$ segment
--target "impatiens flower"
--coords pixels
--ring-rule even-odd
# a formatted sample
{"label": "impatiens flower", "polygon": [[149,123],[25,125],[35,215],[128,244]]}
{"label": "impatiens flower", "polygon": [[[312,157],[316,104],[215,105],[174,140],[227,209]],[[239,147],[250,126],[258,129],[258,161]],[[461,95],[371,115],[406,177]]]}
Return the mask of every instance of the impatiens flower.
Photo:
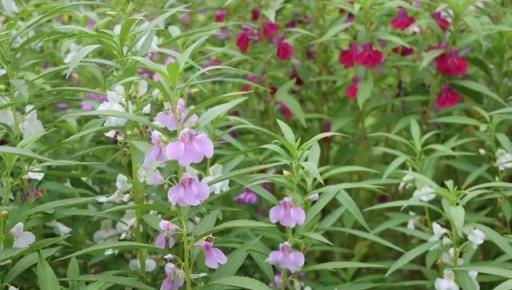
{"label": "impatiens flower", "polygon": [[212,141],[203,133],[198,134],[195,130],[186,128],[180,132],[177,141],[168,143],[165,149],[165,154],[168,160],[177,160],[181,166],[187,166],[193,163],[199,163],[205,158],[212,158],[214,151],[214,147]]}
{"label": "impatiens flower", "polygon": [[406,29],[416,21],[413,17],[409,16],[407,10],[404,8],[398,8],[397,13],[394,19],[391,20],[390,25],[393,29],[400,30],[404,30]]}
{"label": "impatiens flower", "polygon": [[279,26],[275,23],[269,20],[265,20],[263,23],[260,33],[260,37],[265,40],[271,40],[277,32],[279,28]]}
{"label": "impatiens flower", "polygon": [[10,284],[7,290],[19,290],[19,288],[17,288],[11,285]]}
{"label": "impatiens flower", "polygon": [[18,222],[13,228],[9,230],[10,235],[14,238],[13,248],[26,248],[30,246],[31,244],[35,242],[35,235],[28,231],[24,231],[24,224],[20,222]]}
{"label": "impatiens flower", "polygon": [[210,193],[210,190],[205,182],[200,181],[193,175],[189,173],[186,173],[180,178],[179,183],[169,189],[168,194],[168,198],[169,202],[173,205],[177,204],[181,206],[196,206],[200,204],[207,199]]}
{"label": "impatiens flower", "polygon": [[443,273],[443,278],[437,278],[435,281],[435,289],[438,290],[459,290],[459,286],[455,283],[455,276],[452,270],[448,269],[445,269]]}
{"label": "impatiens flower", "polygon": [[261,14],[261,13],[260,9],[256,8],[255,8],[251,10],[251,20],[254,21],[258,21]]}
{"label": "impatiens flower", "polygon": [[294,50],[291,44],[287,42],[282,39],[278,39],[276,43],[276,54],[279,60],[287,60],[294,56]]}
{"label": "impatiens flower", "polygon": [[55,105],[55,108],[58,110],[68,110],[69,108],[69,104],[65,103],[59,103]]}
{"label": "impatiens flower", "polygon": [[512,153],[508,152],[501,148],[499,148],[496,152],[495,154],[496,158],[496,167],[497,167],[499,171],[504,171],[508,169],[512,169]]}
{"label": "impatiens flower", "polygon": [[[223,166],[220,164],[215,164],[208,169],[208,176],[204,177],[203,180],[204,183],[208,183],[216,178],[222,176],[223,172]],[[229,190],[229,179],[226,179],[226,180],[210,185],[210,189],[213,193],[218,194],[222,193],[220,192],[225,192]]]}
{"label": "impatiens flower", "polygon": [[79,46],[74,43],[70,43],[68,50],[69,48],[69,50],[65,57],[64,56],[63,62],[66,64],[70,64],[77,55],[80,49],[80,46]]}
{"label": "impatiens flower", "polygon": [[292,119],[294,115],[290,108],[283,102],[279,101],[277,104],[278,108],[285,119],[286,120],[290,120]]}
{"label": "impatiens flower", "polygon": [[305,259],[303,253],[299,251],[294,250],[288,242],[284,242],[280,244],[278,251],[272,251],[268,257],[267,257],[266,261],[272,265],[275,265],[283,269],[286,269],[293,273],[297,271],[304,265]]}
{"label": "impatiens flower", "polygon": [[419,218],[416,214],[415,212],[409,211],[409,219],[407,224],[407,228],[411,230],[414,230],[419,220]]}
{"label": "impatiens flower", "polygon": [[234,201],[235,201],[241,204],[247,205],[251,205],[256,203],[257,201],[257,196],[255,192],[248,188],[245,188],[243,192],[239,194],[234,197]]}
{"label": "impatiens flower", "polygon": [[110,202],[119,204],[120,203],[125,203],[129,201],[130,199],[130,194],[124,194],[130,190],[131,190],[132,186],[128,179],[125,175],[119,173],[116,179],[116,191],[112,195],[108,197],[102,196],[97,198],[96,200],[101,203],[105,203]]}
{"label": "impatiens flower", "polygon": [[414,172],[409,169],[406,175],[404,175],[400,183],[398,188],[399,192],[403,192],[403,191],[411,186],[413,181],[415,180],[415,176]]}
{"label": "impatiens flower", "polygon": [[436,194],[435,193],[435,189],[428,185],[423,185],[415,190],[413,193],[413,200],[418,200],[426,202],[430,201],[435,198]]}
{"label": "impatiens flower", "polygon": [[94,233],[93,237],[93,241],[98,244],[100,244],[106,241],[113,240],[117,240],[118,231],[112,227],[112,221],[110,220],[103,220],[100,225],[100,229]]}
{"label": "impatiens flower", "polygon": [[447,52],[445,52],[440,55],[435,59],[436,63],[436,68],[438,72],[442,75],[447,76],[456,76],[461,75],[466,73],[468,65],[467,61],[462,57],[458,53],[457,49],[452,49]]}
{"label": "impatiens flower", "polygon": [[72,229],[61,223],[56,221],[57,220],[54,220],[46,224],[46,225],[52,227],[55,234],[62,236],[68,235],[72,230]]}
{"label": "impatiens flower", "polygon": [[230,34],[229,33],[229,29],[226,27],[222,27],[216,35],[216,38],[219,40],[223,41],[228,39]]}
{"label": "impatiens flower", "polygon": [[444,17],[442,11],[432,12],[431,16],[438,25],[443,32],[447,32],[445,31],[448,30],[451,24],[450,20]]}
{"label": "impatiens flower", "polygon": [[136,210],[126,210],[123,216],[120,220],[120,221],[116,223],[116,230],[121,234],[119,240],[123,240],[130,237],[132,229],[136,226],[137,222],[135,211]]}
{"label": "impatiens flower", "polygon": [[448,85],[443,85],[440,92],[437,97],[436,102],[437,107],[442,109],[443,108],[448,108],[458,104],[460,101],[460,95]]}
{"label": "impatiens flower", "polygon": [[172,248],[175,242],[174,238],[173,236],[177,229],[177,226],[175,225],[171,222],[167,220],[162,219],[159,223],[159,227],[161,231],[160,233],[157,237],[155,241],[155,246],[159,248]]}
{"label": "impatiens flower", "polygon": [[[11,108],[9,107],[4,108],[6,109],[0,109],[0,123],[10,126],[13,126],[15,123],[14,114]],[[0,97],[0,106],[4,105],[9,103],[10,101],[8,98],[4,97]]]}
{"label": "impatiens flower", "polygon": [[144,163],[145,164],[149,164],[155,162],[163,162],[166,160],[164,151],[165,145],[161,140],[161,133],[157,131],[152,131],[151,134],[151,141],[152,145],[150,149],[145,156]]}
{"label": "impatiens flower", "polygon": [[[119,85],[115,86],[113,91],[107,91],[107,101],[103,102],[97,109],[97,111],[110,110],[122,112],[126,112],[126,110],[123,106],[125,93],[124,87]],[[121,127],[125,125],[127,121],[126,119],[117,117],[107,117],[104,126],[107,127]]]}
{"label": "impatiens flower", "polygon": [[1,1],[3,8],[4,8],[6,12],[15,14],[19,12],[19,8],[17,6],[15,1],[13,0],[3,0]]}
{"label": "impatiens flower", "polygon": [[246,53],[248,50],[251,38],[252,33],[253,32],[249,29],[244,28],[242,31],[240,31],[236,37],[236,44],[239,49],[242,53]]}
{"label": "impatiens flower", "polygon": [[[463,258],[455,257],[456,253],[455,248],[451,247],[447,252],[443,252],[441,258],[444,264],[456,266],[461,266],[464,262]],[[456,264],[457,265],[453,265],[455,260]]]}
{"label": "impatiens flower", "polygon": [[[157,265],[155,260],[153,259],[148,258],[146,259],[145,260],[145,271],[147,272],[151,272],[155,270]],[[138,258],[134,258],[136,259],[131,259],[129,262],[129,269],[133,271],[136,271],[141,269],[140,264],[140,262]]]}
{"label": "impatiens flower", "polygon": [[278,222],[282,225],[286,227],[292,228],[298,225],[303,225],[305,218],[305,213],[303,209],[299,207],[295,207],[291,197],[286,197],[280,201],[279,205],[272,207],[269,213],[270,222],[274,223]]}
{"label": "impatiens flower", "polygon": [[413,54],[414,53],[414,49],[412,47],[406,46],[397,46],[393,48],[392,47],[392,52],[401,56],[405,57]]}
{"label": "impatiens flower", "polygon": [[38,119],[37,112],[32,105],[27,105],[25,109],[26,114],[19,126],[22,133],[24,139],[27,139],[41,134],[44,133],[44,128],[42,122]]}
{"label": "impatiens flower", "polygon": [[352,79],[352,83],[345,89],[345,96],[350,99],[352,100],[356,100],[357,99],[358,89],[360,81],[359,76],[358,78],[357,76]]}
{"label": "impatiens flower", "polygon": [[472,244],[475,249],[480,245],[484,243],[486,237],[484,233],[480,230],[473,226],[471,227],[467,227],[464,229],[464,233],[466,234],[468,239]]}
{"label": "impatiens flower", "polygon": [[350,43],[348,49],[344,50],[340,52],[338,60],[341,65],[345,68],[350,68],[354,66],[356,62],[356,58],[358,53],[358,45],[355,43]]}
{"label": "impatiens flower", "polygon": [[171,263],[167,263],[165,266],[165,271],[166,277],[162,283],[160,289],[161,290],[176,290],[180,288],[184,285],[184,274],[182,270],[178,269],[176,269],[175,265]]}
{"label": "impatiens flower", "polygon": [[383,53],[379,50],[378,49],[374,49],[372,44],[371,43],[367,43],[362,45],[361,51],[358,53],[356,57],[357,63],[361,65],[366,68],[374,68],[383,63],[384,61],[384,57]]}
{"label": "impatiens flower", "polygon": [[197,243],[196,246],[200,248],[203,252],[205,257],[205,262],[206,266],[213,269],[217,269],[219,266],[224,264],[227,262],[227,258],[221,250],[215,247],[213,247],[213,242],[212,242],[208,239],[207,239]]}
{"label": "impatiens flower", "polygon": [[[167,128],[168,130],[173,131],[177,129],[179,124],[185,127],[191,127],[197,120],[197,115],[193,114],[185,121],[186,116],[188,115],[189,111],[186,107],[184,99],[178,99],[175,109],[168,109],[162,112],[158,113],[154,121],[156,125]],[[178,116],[174,116],[176,112]]]}
{"label": "impatiens flower", "polygon": [[226,10],[220,9],[222,10],[216,10],[215,13],[215,22],[223,22],[226,16]]}
{"label": "impatiens flower", "polygon": [[86,28],[90,30],[92,30],[94,28],[95,22],[92,18],[88,18],[86,22],[85,27]]}
{"label": "impatiens flower", "polygon": [[[437,223],[433,221],[432,226],[433,235],[429,238],[429,242],[438,241],[442,241],[443,244],[450,244],[451,242],[447,236],[450,232],[445,228],[444,228]],[[434,246],[429,249],[432,250],[438,247],[438,245],[434,245]]]}

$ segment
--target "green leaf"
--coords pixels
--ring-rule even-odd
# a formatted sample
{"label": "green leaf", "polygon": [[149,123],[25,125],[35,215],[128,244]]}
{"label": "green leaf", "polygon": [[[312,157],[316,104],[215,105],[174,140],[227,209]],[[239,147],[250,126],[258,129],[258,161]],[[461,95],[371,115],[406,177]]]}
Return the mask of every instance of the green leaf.
{"label": "green leaf", "polygon": [[373,80],[370,78],[371,79],[367,79],[360,81],[357,96],[357,103],[359,108],[362,109],[362,108],[364,104],[371,96],[373,88]]}
{"label": "green leaf", "polygon": [[68,68],[66,72],[66,77],[67,79],[72,72],[78,65],[81,60],[90,53],[99,47],[101,46],[99,45],[87,45],[89,46],[82,47],[76,54],[71,61]]}
{"label": "green leaf", "polygon": [[455,80],[457,81],[452,81],[452,85],[453,84],[459,85],[474,91],[481,93],[490,97],[498,102],[504,106],[507,106],[507,104],[502,98],[485,86],[479,83],[473,81],[467,80]]}
{"label": "green leaf", "polygon": [[67,114],[63,118],[67,117],[80,116],[94,116],[113,117],[124,118],[124,119],[132,121],[136,123],[140,123],[158,131],[162,131],[162,128],[154,124],[144,117],[138,116],[131,113],[124,112],[111,110],[103,110],[99,111],[80,112]]}
{"label": "green leaf", "polygon": [[[146,285],[137,279],[138,278],[131,277],[115,276],[107,274],[99,274],[97,275],[84,275],[71,279],[61,279],[67,281],[85,281],[109,283],[115,284],[128,287],[137,289],[150,290],[155,290],[157,289]],[[47,288],[50,289],[54,288]]]}
{"label": "green leaf", "polygon": [[[39,258],[39,253],[34,252],[24,256],[12,266],[10,266],[9,273],[8,271],[3,282],[8,283],[12,281],[21,274],[27,269],[38,262]],[[41,253],[44,258],[51,256],[57,252],[57,251],[62,248],[58,247],[54,247],[56,248],[51,248],[42,250]]]}
{"label": "green leaf", "polygon": [[512,290],[512,279],[508,280],[507,280],[504,282],[495,287],[493,290]]}
{"label": "green leaf", "polygon": [[331,271],[337,269],[345,269],[368,268],[385,268],[386,266],[378,264],[370,263],[366,263],[350,261],[340,261],[336,262],[332,262],[322,263],[307,267],[302,268],[302,272],[318,271],[327,270]]}
{"label": "green leaf", "polygon": [[143,249],[150,250],[158,252],[162,250],[152,245],[142,243],[126,241],[117,241],[115,242],[107,242],[89,247],[66,256],[59,259],[60,260],[66,259],[82,255],[109,249],[133,249],[131,250],[139,249]]}
{"label": "green leaf", "polygon": [[432,241],[434,242],[429,242],[416,247],[407,252],[403,255],[394,263],[390,266],[388,271],[386,272],[385,276],[388,276],[397,270],[404,266],[410,262],[414,259],[430,249],[438,243],[438,241]]}
{"label": "green leaf", "polygon": [[223,115],[236,106],[247,99],[247,97],[241,97],[224,104],[218,105],[209,109],[204,113],[201,116],[198,121],[199,126],[204,126],[220,116]]}
{"label": "green leaf", "polygon": [[481,224],[476,224],[476,227],[482,231],[485,235],[486,239],[491,241],[508,255],[512,256],[512,247],[507,239],[491,228]]}
{"label": "green leaf", "polygon": [[442,49],[436,49],[425,53],[424,56],[424,57],[419,67],[419,71],[423,69],[431,63],[433,59],[434,59],[438,56],[444,52],[444,50]]}
{"label": "green leaf", "polygon": [[295,141],[295,136],[292,129],[285,123],[279,120],[276,120],[286,141],[290,143],[291,145],[295,145],[296,139]]}
{"label": "green leaf", "polygon": [[442,117],[441,117],[430,120],[431,123],[449,123],[460,124],[471,125],[479,127],[480,126],[485,124],[475,119],[463,116],[444,116]]}
{"label": "green leaf", "polygon": [[357,221],[369,231],[369,227],[362,213],[357,205],[351,197],[345,190],[342,189],[337,192],[336,197],[336,198],[342,205],[346,207],[348,211],[352,214]]}
{"label": "green leaf", "polygon": [[[340,21],[334,25],[319,39],[315,41],[314,42],[314,43],[318,42],[322,42],[328,40],[332,38],[336,35],[343,31],[349,27],[353,25],[353,23],[351,22],[345,22]],[[333,38],[336,39],[338,38]]]}
{"label": "green leaf", "polygon": [[275,99],[278,101],[281,101],[289,107],[293,114],[300,122],[305,128],[306,124],[305,119],[305,114],[299,102],[288,91],[295,85],[295,81],[291,80],[280,87],[279,88],[275,95]]}
{"label": "green leaf", "polygon": [[250,220],[238,219],[240,220],[232,220],[221,224],[215,227],[211,230],[212,233],[215,232],[227,229],[236,228],[272,228],[276,226],[274,225],[266,223]]}
{"label": "green leaf", "polygon": [[197,225],[195,226],[193,231],[195,235],[196,235],[200,236],[205,234],[212,229],[215,225],[216,221],[220,214],[220,210],[215,210],[213,211],[212,211],[201,219]]}
{"label": "green leaf", "polygon": [[40,289],[49,290],[56,290],[61,289],[56,276],[52,268],[48,263],[40,252],[38,254],[38,264],[36,269],[37,279],[37,283]]}
{"label": "green leaf", "polygon": [[322,235],[318,233],[310,232],[300,232],[300,235],[307,237],[314,240],[327,244],[332,246],[335,245]]}
{"label": "green leaf", "polygon": [[272,289],[262,282],[254,279],[253,278],[238,276],[233,276],[231,277],[226,277],[219,279],[216,280],[210,283],[211,284],[217,285],[221,285],[237,287],[237,289],[263,290],[272,290]]}
{"label": "green leaf", "polygon": [[361,231],[353,229],[336,227],[334,228],[327,229],[330,231],[338,231],[357,236],[377,243],[390,248],[396,250],[400,252],[404,252],[404,250],[390,242],[374,234]]}

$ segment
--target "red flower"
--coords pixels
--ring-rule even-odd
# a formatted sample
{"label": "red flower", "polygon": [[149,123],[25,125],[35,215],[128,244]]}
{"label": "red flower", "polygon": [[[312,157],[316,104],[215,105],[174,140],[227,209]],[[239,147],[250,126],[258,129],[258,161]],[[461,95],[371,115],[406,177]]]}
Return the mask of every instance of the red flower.
{"label": "red flower", "polygon": [[437,12],[433,12],[431,15],[431,16],[435,21],[443,32],[444,32],[450,27],[451,23],[448,19],[444,18],[441,12],[439,11]]}
{"label": "red flower", "polygon": [[457,49],[452,49],[449,51],[443,53],[436,58],[436,68],[438,72],[442,75],[449,76],[455,76],[465,74],[467,70],[468,63],[463,57],[459,56]]}
{"label": "red flower", "polygon": [[356,62],[356,58],[358,53],[358,47],[356,43],[350,43],[348,49],[340,51],[338,62],[345,68],[350,68],[354,66]]}
{"label": "red flower", "polygon": [[400,30],[404,30],[406,29],[415,22],[414,18],[409,16],[407,10],[403,8],[399,8],[395,17],[395,18],[390,21],[390,25],[393,29]]}
{"label": "red flower", "polygon": [[357,53],[356,59],[357,63],[358,63],[364,67],[369,68],[374,68],[384,62],[384,58],[383,54],[380,50],[374,49],[371,43],[365,43],[367,44],[363,44],[361,52]]}
{"label": "red flower", "polygon": [[273,38],[277,31],[278,31],[279,27],[277,24],[269,20],[265,20],[263,24],[260,33],[260,37],[263,39],[269,40]]}
{"label": "red flower", "polygon": [[255,8],[251,10],[251,20],[254,21],[258,21],[261,14],[260,10],[257,8]]}
{"label": "red flower", "polygon": [[294,116],[292,111],[290,109],[286,104],[282,102],[278,102],[278,108],[285,119],[286,120],[291,120],[293,117]]}
{"label": "red flower", "polygon": [[225,18],[226,14],[226,10],[216,10],[215,13],[215,22],[223,22]]}
{"label": "red flower", "polygon": [[276,54],[278,58],[279,59],[283,60],[287,60],[291,58],[293,56],[294,52],[294,50],[290,43],[287,42],[282,39],[279,39],[276,44]]}
{"label": "red flower", "polygon": [[451,107],[459,103],[460,101],[460,95],[448,85],[443,85],[441,91],[438,95],[436,101],[437,107],[442,108],[446,108]]}
{"label": "red flower", "polygon": [[236,44],[242,53],[246,53],[247,52],[249,47],[251,34],[251,30],[247,29],[243,29],[236,37]]}
{"label": "red flower", "polygon": [[404,57],[408,56],[414,53],[414,49],[412,47],[404,46],[399,46],[392,48],[392,52],[400,55]]}
{"label": "red flower", "polygon": [[359,77],[354,77],[352,80],[352,84],[345,89],[345,93],[346,97],[352,100],[356,100],[357,98],[358,88],[360,81]]}

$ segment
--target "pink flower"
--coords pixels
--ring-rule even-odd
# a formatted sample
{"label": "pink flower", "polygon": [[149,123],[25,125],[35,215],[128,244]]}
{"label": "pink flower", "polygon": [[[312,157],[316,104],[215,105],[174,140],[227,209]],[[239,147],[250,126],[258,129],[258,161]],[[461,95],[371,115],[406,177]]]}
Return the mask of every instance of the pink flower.
{"label": "pink flower", "polygon": [[272,251],[268,257],[267,257],[266,261],[272,265],[275,265],[281,268],[286,269],[293,273],[297,271],[304,265],[305,259],[303,254],[299,251],[294,250],[288,242],[284,242],[280,244],[278,251]]}
{"label": "pink flower", "polygon": [[255,192],[248,188],[245,188],[243,192],[239,194],[234,197],[234,201],[235,201],[241,204],[247,205],[251,205],[256,203],[257,201],[257,196]]}
{"label": "pink flower", "polygon": [[255,8],[251,10],[251,20],[254,21],[258,21],[261,14],[261,12],[259,8]]}
{"label": "pink flower", "polygon": [[278,222],[282,225],[286,227],[292,228],[298,225],[303,225],[305,218],[305,213],[303,209],[299,207],[294,207],[291,197],[286,197],[280,201],[279,205],[275,206],[270,209],[269,216],[271,222],[274,223]]}
{"label": "pink flower", "polygon": [[198,242],[196,245],[197,246],[203,251],[205,258],[205,262],[206,266],[213,269],[217,269],[219,266],[224,264],[227,262],[227,258],[221,250],[217,248],[213,247],[213,242],[209,241],[209,239]]}
{"label": "pink flower", "polygon": [[291,44],[287,42],[282,39],[278,39],[276,45],[276,54],[279,60],[287,60],[291,58],[294,54],[294,50]]}
{"label": "pink flower", "polygon": [[265,20],[262,26],[260,33],[260,37],[263,39],[267,40],[271,40],[277,32],[279,28],[279,26],[275,23],[269,20]]}
{"label": "pink flower", "polygon": [[460,95],[448,85],[443,85],[441,91],[438,95],[436,101],[437,107],[442,108],[446,108],[451,107],[459,103],[460,101]]}
{"label": "pink flower", "polygon": [[350,68],[354,66],[356,62],[356,57],[358,53],[358,45],[355,43],[350,43],[348,49],[340,51],[338,62],[345,68]]}
{"label": "pink flower", "polygon": [[392,47],[392,52],[400,55],[404,57],[408,56],[414,53],[414,49],[412,47],[404,46],[397,46],[393,48]]}
{"label": "pink flower", "polygon": [[91,111],[95,109],[93,104],[91,102],[87,101],[83,101],[79,103],[80,108],[84,111]]}
{"label": "pink flower", "polygon": [[443,16],[442,12],[438,11],[439,12],[433,12],[431,15],[431,16],[438,25],[443,32],[447,32],[445,31],[448,30],[451,25],[451,23],[447,18],[443,17]]}
{"label": "pink flower", "polygon": [[396,16],[390,21],[390,25],[393,29],[400,30],[404,30],[406,29],[415,22],[414,18],[409,16],[407,10],[403,8],[398,8]]}
{"label": "pink flower", "polygon": [[168,194],[168,198],[169,202],[173,205],[177,204],[181,206],[196,206],[200,204],[206,200],[210,194],[210,190],[207,184],[204,182],[199,181],[196,177],[188,173],[186,173],[180,178],[179,183],[169,189]]}
{"label": "pink flower", "polygon": [[345,89],[345,93],[346,97],[352,100],[356,100],[357,98],[358,88],[360,81],[359,77],[354,77],[352,80],[352,84]]}
{"label": "pink flower", "polygon": [[166,263],[165,268],[166,277],[164,280],[161,285],[160,290],[176,290],[183,286],[184,284],[184,274],[182,270],[176,269],[176,267],[171,263]]}
{"label": "pink flower", "polygon": [[252,36],[252,31],[249,29],[242,29],[244,30],[240,31],[236,37],[236,44],[239,49],[242,53],[246,53],[248,50],[250,42],[251,34]]}
{"label": "pink flower", "polygon": [[59,110],[68,110],[69,108],[69,104],[65,103],[59,103],[55,105],[55,108]]}
{"label": "pink flower", "polygon": [[214,152],[214,146],[210,139],[203,133],[197,134],[195,130],[186,128],[180,132],[177,141],[168,143],[165,149],[165,154],[168,160],[177,160],[181,166],[187,166],[193,163],[198,163],[202,161],[204,157],[211,158]]}
{"label": "pink flower", "polygon": [[92,18],[88,18],[86,22],[85,27],[90,30],[92,30],[94,28],[95,22]]}
{"label": "pink flower", "polygon": [[216,10],[215,13],[215,22],[223,22],[226,16],[226,10],[220,9],[222,10]]}
{"label": "pink flower", "polygon": [[279,101],[277,105],[278,105],[278,108],[285,119],[286,120],[290,120],[292,119],[294,115],[293,113],[288,106],[284,103],[280,101]]}
{"label": "pink flower", "polygon": [[168,248],[172,248],[175,243],[175,241],[173,237],[174,233],[176,232],[177,226],[170,222],[170,221],[162,219],[159,223],[159,227],[161,231],[160,233],[157,237],[155,241],[155,246],[162,249],[167,247]]}
{"label": "pink flower", "polygon": [[[185,101],[183,99],[179,99],[176,105],[175,110],[169,109],[165,111],[158,113],[154,121],[156,125],[166,128],[171,131],[177,130],[178,124],[184,125],[182,126],[188,127],[192,126],[197,120],[197,116],[195,114],[190,116],[185,122],[185,118],[189,112],[185,105]],[[179,115],[175,117],[175,111]]]}
{"label": "pink flower", "polygon": [[357,63],[358,63],[364,67],[369,68],[374,68],[379,65],[383,63],[384,59],[383,53],[380,50],[374,49],[371,43],[367,43],[362,45],[362,50],[358,53],[356,57]]}
{"label": "pink flower", "polygon": [[161,136],[159,132],[153,131],[151,133],[151,141],[152,145],[150,149],[147,153],[144,160],[144,164],[149,164],[153,162],[162,162],[166,161],[164,150],[165,145],[161,141]]}
{"label": "pink flower", "polygon": [[440,55],[435,59],[436,63],[436,68],[438,72],[442,75],[449,76],[456,76],[461,75],[466,73],[468,65],[467,61],[457,53],[459,52],[455,49],[449,50],[451,51],[445,52]]}

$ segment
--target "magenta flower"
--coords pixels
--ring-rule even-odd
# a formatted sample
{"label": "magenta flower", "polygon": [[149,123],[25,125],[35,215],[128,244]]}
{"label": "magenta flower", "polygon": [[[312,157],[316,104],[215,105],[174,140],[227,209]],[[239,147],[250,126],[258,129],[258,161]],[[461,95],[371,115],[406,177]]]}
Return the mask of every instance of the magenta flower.
{"label": "magenta flower", "polygon": [[468,64],[467,60],[460,56],[457,49],[452,49],[447,52],[445,52],[440,55],[435,59],[436,63],[436,68],[438,72],[442,75],[447,76],[456,76],[460,75],[465,74],[467,70]]}
{"label": "magenta flower", "polygon": [[175,225],[171,222],[167,220],[162,219],[159,223],[159,227],[161,231],[159,235],[157,237],[155,241],[155,246],[162,249],[167,247],[168,248],[172,248],[175,243],[174,237],[173,236],[176,231],[177,227],[176,225]]}
{"label": "magenta flower", "polygon": [[217,248],[213,247],[213,243],[208,239],[197,243],[196,246],[197,246],[203,251],[205,258],[205,262],[206,266],[213,269],[217,269],[219,266],[224,264],[227,262],[227,258],[221,250]]}
{"label": "magenta flower", "polygon": [[358,91],[360,80],[360,78],[356,76],[352,80],[352,84],[345,89],[345,93],[346,97],[352,100],[356,100],[357,99]]}
{"label": "magenta flower", "polygon": [[294,250],[288,242],[284,242],[280,244],[278,251],[272,251],[266,260],[269,264],[275,265],[281,268],[286,269],[293,273],[300,269],[304,265],[305,259],[303,254],[299,251]]}
{"label": "magenta flower", "polygon": [[294,56],[294,50],[291,44],[285,41],[283,41],[285,40],[281,38],[277,40],[276,47],[276,54],[279,60],[287,60]]}
{"label": "magenta flower", "polygon": [[[171,131],[176,130],[179,124],[184,125],[182,126],[188,127],[192,126],[197,120],[197,116],[195,114],[190,116],[185,122],[186,117],[189,112],[185,105],[185,101],[183,99],[179,99],[176,105],[175,110],[169,109],[166,111],[158,113],[155,119],[154,123],[159,126],[164,127]],[[175,113],[179,114],[176,118]]]}
{"label": "magenta flower", "polygon": [[206,200],[210,194],[210,190],[207,184],[204,182],[199,181],[196,177],[188,173],[186,173],[180,178],[179,183],[169,189],[168,194],[168,198],[169,202],[173,205],[177,204],[181,206],[196,206],[200,204]]}
{"label": "magenta flower", "polygon": [[277,105],[278,107],[278,108],[285,119],[286,120],[291,120],[294,116],[294,115],[290,108],[283,102],[279,101]]}
{"label": "magenta flower", "polygon": [[298,225],[303,225],[305,218],[305,213],[303,209],[299,207],[294,207],[291,197],[286,197],[280,201],[279,205],[272,207],[269,213],[270,222],[274,223],[278,222],[282,225],[286,227],[292,228]]}
{"label": "magenta flower", "polygon": [[225,20],[226,14],[226,10],[216,10],[215,13],[215,22],[220,23],[218,22],[223,22]]}
{"label": "magenta flower", "polygon": [[165,268],[166,277],[164,280],[161,285],[160,290],[176,290],[183,286],[184,284],[184,274],[182,270],[176,269],[176,267],[171,263],[166,263]]}
{"label": "magenta flower", "polygon": [[345,68],[350,68],[354,66],[356,62],[356,59],[359,49],[357,44],[352,42],[351,44],[350,42],[348,49],[344,50],[341,51],[338,58],[338,62]]}
{"label": "magenta flower", "polygon": [[448,30],[451,25],[451,23],[449,19],[444,17],[442,11],[432,12],[431,16],[438,25],[443,32],[447,32],[445,31]]}
{"label": "magenta flower", "polygon": [[252,32],[252,30],[250,29],[245,28],[237,34],[236,39],[236,44],[239,49],[242,53],[246,53],[248,50],[251,38]]}
{"label": "magenta flower", "polygon": [[94,105],[91,102],[87,101],[83,101],[79,103],[80,108],[84,111],[91,111],[95,109]]}
{"label": "magenta flower", "polygon": [[269,20],[265,20],[263,24],[260,33],[260,38],[267,40],[271,40],[277,32],[279,28],[279,26],[275,23]]}
{"label": "magenta flower", "polygon": [[95,22],[92,18],[88,18],[86,22],[85,27],[90,30],[94,29],[95,23]]}
{"label": "magenta flower", "polygon": [[459,103],[460,101],[460,95],[448,85],[443,85],[441,89],[441,91],[437,97],[436,101],[437,107],[442,108],[446,108],[451,107]]}
{"label": "magenta flower", "polygon": [[374,68],[384,62],[384,57],[383,53],[379,50],[378,49],[374,49],[372,44],[370,43],[366,43],[362,45],[362,47],[361,52],[358,53],[356,57],[357,62],[361,65],[366,68]]}
{"label": "magenta flower", "polygon": [[245,188],[243,192],[239,194],[234,197],[234,201],[240,203],[240,204],[249,205],[255,204],[257,201],[257,196],[255,192],[248,188]]}
{"label": "magenta flower", "polygon": [[168,160],[177,160],[181,166],[187,166],[193,163],[198,163],[202,161],[204,157],[209,158],[213,156],[214,150],[214,146],[211,140],[203,133],[198,134],[195,130],[186,128],[180,132],[177,141],[168,143],[165,149],[165,153]]}
{"label": "magenta flower", "polygon": [[390,25],[393,29],[400,30],[404,30],[406,29],[416,21],[413,17],[409,16],[407,10],[403,8],[398,8],[396,16],[391,20]]}

